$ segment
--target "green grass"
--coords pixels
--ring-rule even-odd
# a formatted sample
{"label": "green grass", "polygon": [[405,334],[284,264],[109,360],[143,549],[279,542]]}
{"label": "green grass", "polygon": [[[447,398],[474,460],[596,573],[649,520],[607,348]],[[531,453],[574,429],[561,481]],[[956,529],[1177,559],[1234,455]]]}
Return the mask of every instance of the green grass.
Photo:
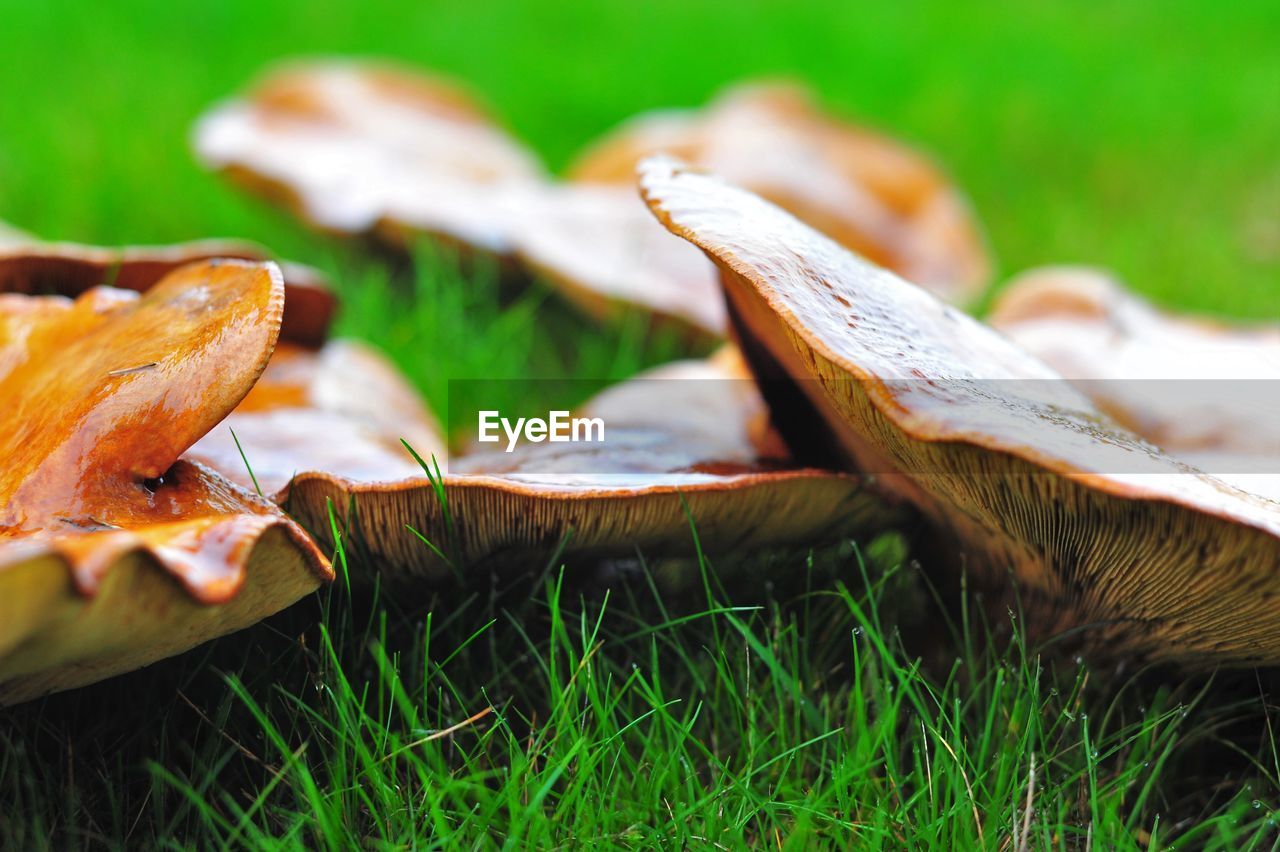
{"label": "green grass", "polygon": [[[1280,777],[1268,672],[1195,676],[1079,663],[1064,646],[1027,647],[1017,617],[968,592],[937,590],[897,536],[875,542],[717,563],[534,564],[503,578],[472,572],[449,589],[371,589],[342,581],[262,624],[144,671],[0,713],[0,847],[163,846],[791,846],[970,848],[1271,848],[1277,841]],[[684,353],[676,339],[645,340],[639,322],[601,330],[538,288],[504,297],[490,269],[459,274],[452,260],[425,250],[412,281],[391,280],[377,263],[311,234],[198,170],[185,145],[192,118],[276,57],[322,52],[392,55],[464,77],[557,169],[593,136],[641,108],[702,103],[716,87],[742,76],[787,73],[811,80],[829,104],[926,146],[957,176],[981,213],[1004,276],[1042,262],[1082,261],[1113,267],[1140,290],[1169,305],[1246,317],[1276,317],[1280,282],[1280,9],[1273,2],[1081,4],[825,3],[445,4],[242,2],[180,6],[137,0],[88,6],[1,1],[0,218],[48,237],[104,242],[158,242],[216,235],[249,237],[334,273],[345,296],[340,331],[377,342],[441,409],[454,379],[574,378],[575,393]],[[358,577],[376,573],[353,541],[338,565]],[[513,382],[505,394],[551,393],[544,384]]]}
{"label": "green grass", "polygon": [[[1012,612],[991,627],[979,610],[935,604],[917,566],[899,567],[891,541],[868,563],[846,544],[800,559],[763,559],[725,584],[706,561],[652,566],[638,561],[607,586],[548,564],[513,582],[478,581],[431,596],[351,591],[344,581],[264,624],[145,671],[9,712],[0,725],[0,840],[6,848],[107,843],[210,847],[588,846],[653,848],[757,845],[980,848],[1138,848],[1179,840],[1183,848],[1233,848],[1275,841],[1276,758],[1253,676],[1168,682],[1152,672],[1099,671],[1024,647]],[[368,568],[339,557],[343,572]]]}

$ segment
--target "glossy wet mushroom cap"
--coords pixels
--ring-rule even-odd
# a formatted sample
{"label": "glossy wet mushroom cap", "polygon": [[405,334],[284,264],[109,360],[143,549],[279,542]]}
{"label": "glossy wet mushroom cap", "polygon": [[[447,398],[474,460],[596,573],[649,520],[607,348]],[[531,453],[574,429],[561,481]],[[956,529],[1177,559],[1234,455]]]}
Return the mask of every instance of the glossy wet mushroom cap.
{"label": "glossy wet mushroom cap", "polygon": [[92,681],[167,656],[277,611],[333,575],[308,535],[274,506],[180,455],[242,399],[264,368],[277,340],[284,298],[282,275],[274,265],[212,260],[179,268],[142,296],[123,290],[91,288],[74,301],[56,296],[0,295],[0,398],[5,399],[0,452],[6,460],[0,494],[0,703]]}

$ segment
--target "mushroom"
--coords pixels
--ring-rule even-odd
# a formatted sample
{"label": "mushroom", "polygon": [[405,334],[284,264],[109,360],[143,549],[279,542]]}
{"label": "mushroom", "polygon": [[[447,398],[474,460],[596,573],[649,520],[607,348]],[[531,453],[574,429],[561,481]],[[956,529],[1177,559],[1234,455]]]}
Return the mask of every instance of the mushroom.
{"label": "mushroom", "polygon": [[[532,443],[511,452],[476,452],[440,462],[439,479],[429,459],[444,457],[445,445],[436,422],[394,371],[372,351],[338,341],[315,353],[286,348],[240,407],[191,450],[191,456],[287,504],[293,514],[321,535],[328,526],[329,505],[385,571],[435,582],[450,577],[450,568],[474,564],[499,566],[563,551],[591,555],[690,553],[694,544],[688,521],[695,521],[700,545],[709,552],[812,543],[850,532],[867,536],[901,519],[904,512],[869,494],[861,477],[797,466],[786,459],[776,438],[770,440],[764,405],[735,351],[722,351],[709,359],[666,365],[605,390],[577,413],[605,421],[603,443]],[[428,465],[428,477],[402,440]]]}
{"label": "mushroom", "polygon": [[998,300],[988,321],[1013,341],[1057,370],[1109,415],[1153,443],[1204,470],[1254,492],[1280,498],[1280,327],[1234,327],[1201,318],[1175,316],[1159,311],[1104,272],[1088,268],[1056,267],[1034,270],[1018,277]]}
{"label": "mushroom", "polygon": [[333,574],[307,533],[273,505],[236,486],[205,466],[181,457],[185,450],[240,402],[265,366],[277,339],[284,301],[283,277],[275,264],[209,260],[176,269],[144,294],[107,287],[88,288],[77,298],[0,293],[0,421],[0,454],[5,460],[0,495],[0,704],[90,682],[149,663],[259,620],[297,600]]}
{"label": "mushroom", "polygon": [[825,114],[805,87],[783,83],[734,85],[701,110],[663,110],[634,117],[585,151],[568,170],[574,182],[632,187],[637,163],[646,156],[663,152],[715,173],[766,198],[853,251],[955,303],[972,299],[991,274],[986,245],[968,203],[934,163],[896,140]]}
{"label": "mushroom", "polygon": [[704,250],[718,264],[734,330],[758,376],[786,376],[817,417],[806,417],[801,407],[773,410],[776,425],[788,443],[824,448],[843,468],[874,474],[880,490],[916,504],[972,563],[997,579],[1013,572],[1034,635],[1073,625],[1091,647],[1190,664],[1280,663],[1280,504],[1243,492],[1176,460],[1115,423],[1046,365],[988,327],[938,301],[923,290],[863,260],[767,201],[667,159],[654,159],[641,167],[641,191],[660,222]]}

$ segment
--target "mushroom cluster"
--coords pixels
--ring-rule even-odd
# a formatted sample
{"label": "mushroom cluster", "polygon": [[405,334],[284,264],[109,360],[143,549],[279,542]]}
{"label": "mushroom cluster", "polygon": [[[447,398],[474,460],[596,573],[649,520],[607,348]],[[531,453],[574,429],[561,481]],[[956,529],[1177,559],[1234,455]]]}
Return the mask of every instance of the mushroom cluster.
{"label": "mushroom cluster", "polygon": [[0,451],[0,703],[12,703],[133,669],[260,620],[333,578],[325,553],[337,528],[359,538],[381,571],[432,583],[470,566],[495,566],[558,554],[688,553],[696,545],[713,552],[815,544],[912,524],[996,583],[1012,575],[1039,634],[1077,627],[1088,645],[1189,665],[1280,662],[1280,474],[1266,469],[1280,454],[1274,398],[1264,394],[1178,395],[1151,389],[1164,380],[1280,378],[1280,333],[1235,329],[1161,314],[1097,271],[1052,268],[1022,277],[998,301],[987,325],[960,310],[986,283],[991,263],[967,202],[928,159],[884,137],[826,115],[798,87],[735,87],[704,109],[639,116],[587,150],[558,182],[457,85],[386,65],[331,62],[286,66],[200,119],[194,139],[201,160],[323,230],[401,247],[422,235],[497,258],[515,273],[543,278],[593,317],[634,310],[724,344],[709,358],[671,363],[607,389],[580,408],[609,426],[607,443],[526,443],[515,453],[450,449],[429,407],[375,348],[327,335],[337,300],[314,269],[275,262],[254,244],[208,243],[117,250],[48,242],[0,229]]}

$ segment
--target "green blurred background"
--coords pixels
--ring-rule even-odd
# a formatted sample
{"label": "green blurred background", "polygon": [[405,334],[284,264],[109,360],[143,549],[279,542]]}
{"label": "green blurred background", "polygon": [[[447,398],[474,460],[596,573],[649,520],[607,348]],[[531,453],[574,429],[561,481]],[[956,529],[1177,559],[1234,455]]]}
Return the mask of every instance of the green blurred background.
{"label": "green blurred background", "polygon": [[187,141],[193,119],[211,102],[237,91],[274,58],[322,53],[391,56],[464,79],[556,169],[593,137],[641,109],[702,104],[719,86],[744,77],[783,75],[811,81],[828,105],[931,150],[972,197],[998,258],[999,278],[1040,262],[1085,262],[1113,268],[1137,288],[1166,303],[1229,315],[1275,318],[1280,312],[1280,4],[1274,1],[1101,3],[811,2],[500,2],[396,3],[264,2],[159,3],[140,0],[78,5],[2,1],[0,59],[0,218],[44,236],[98,242],[154,242],[213,236],[251,237],[297,259],[330,265],[327,243],[199,170]]}

